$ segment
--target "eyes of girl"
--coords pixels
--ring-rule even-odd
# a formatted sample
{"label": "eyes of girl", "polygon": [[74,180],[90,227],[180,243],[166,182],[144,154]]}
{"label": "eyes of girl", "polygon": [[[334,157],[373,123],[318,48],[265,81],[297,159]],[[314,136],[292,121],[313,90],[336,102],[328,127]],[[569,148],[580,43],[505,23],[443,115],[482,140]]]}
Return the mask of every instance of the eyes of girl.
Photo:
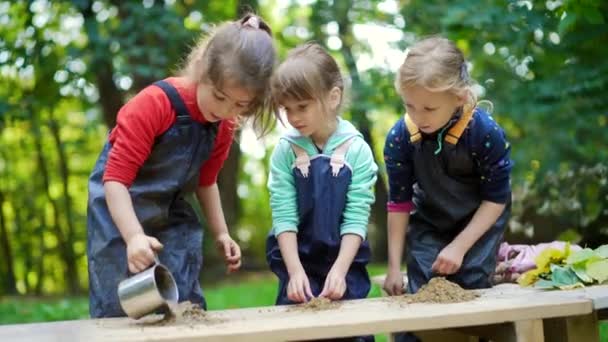
{"label": "eyes of girl", "polygon": [[[213,94],[214,98],[219,101],[222,102],[224,102],[226,99],[227,98],[218,93],[214,91]],[[245,108],[246,106],[241,103],[238,102],[234,105],[239,108]]]}
{"label": "eyes of girl", "polygon": [[[430,107],[426,106],[422,109],[426,112],[432,112],[438,109],[438,107]],[[409,110],[414,110],[414,107],[410,104],[406,104],[406,108]]]}

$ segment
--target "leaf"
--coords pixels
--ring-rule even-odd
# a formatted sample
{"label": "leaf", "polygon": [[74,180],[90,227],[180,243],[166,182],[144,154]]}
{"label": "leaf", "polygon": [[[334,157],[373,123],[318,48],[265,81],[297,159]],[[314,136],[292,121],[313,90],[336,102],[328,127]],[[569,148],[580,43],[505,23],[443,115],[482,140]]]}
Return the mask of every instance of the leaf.
{"label": "leaf", "polygon": [[594,252],[593,250],[589,248],[585,248],[572,254],[567,258],[566,263],[571,265],[580,263],[585,262],[594,256]]}
{"label": "leaf", "polygon": [[596,255],[604,259],[607,259],[608,257],[608,245],[603,245],[599,247],[594,251]]}
{"label": "leaf", "polygon": [[548,248],[544,250],[536,257],[535,261],[537,265],[537,269],[541,270],[541,273],[545,273],[550,271],[550,264],[559,264],[566,258],[569,248],[567,247],[563,250],[552,248]]}
{"label": "leaf", "polygon": [[576,23],[577,19],[577,15],[573,12],[569,12],[564,19],[560,21],[558,28],[558,33],[559,31],[560,36],[562,36],[573,28]]}
{"label": "leaf", "polygon": [[588,275],[586,270],[586,266],[585,265],[581,263],[582,264],[578,264],[572,265],[570,266],[573,271],[577,276],[579,279],[585,283],[592,283],[594,282],[593,278]]}
{"label": "leaf", "polygon": [[587,274],[600,283],[602,283],[608,279],[608,258],[603,260],[596,261],[587,263]]}
{"label": "leaf", "polygon": [[590,23],[595,25],[602,24],[604,23],[604,19],[601,13],[597,8],[589,7],[584,7],[583,10],[583,14],[585,19]]}
{"label": "leaf", "polygon": [[569,267],[564,267],[555,265],[551,265],[551,280],[559,286],[571,286],[576,284],[580,282],[580,281],[575,272]]}
{"label": "leaf", "polygon": [[578,288],[584,288],[585,286],[583,283],[579,282],[576,283],[572,285],[563,285],[557,287],[562,290],[570,290]]}
{"label": "leaf", "polygon": [[539,277],[542,272],[537,268],[538,269],[533,269],[526,272],[520,276],[517,280],[518,284],[523,287],[530,286],[536,282],[539,278]]}
{"label": "leaf", "polygon": [[545,289],[554,289],[558,287],[558,285],[552,281],[550,280],[543,279],[539,279],[535,284],[534,282],[534,288]]}

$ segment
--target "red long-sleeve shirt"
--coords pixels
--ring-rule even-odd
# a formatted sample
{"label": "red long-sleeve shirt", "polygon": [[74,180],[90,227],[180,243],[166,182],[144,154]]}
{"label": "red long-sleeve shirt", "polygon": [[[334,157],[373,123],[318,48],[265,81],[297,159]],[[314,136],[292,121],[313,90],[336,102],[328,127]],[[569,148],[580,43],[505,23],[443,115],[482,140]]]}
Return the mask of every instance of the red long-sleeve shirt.
{"label": "red long-sleeve shirt", "polygon": [[[138,171],[150,154],[154,144],[155,138],[161,135],[173,125],[176,119],[176,115],[167,96],[158,86],[149,86],[141,91],[122,107],[117,116],[117,124],[109,136],[109,140],[112,145],[106,166],[103,181],[117,181],[130,187],[134,181]],[[208,186],[215,183],[219,172],[228,155],[234,136],[234,120],[224,120],[220,123],[213,148],[209,157],[202,165],[200,170],[199,181],[199,186]],[[200,122],[206,122],[196,102],[196,86],[187,82],[182,78],[172,77],[165,80],[175,87],[182,98],[193,120]]]}

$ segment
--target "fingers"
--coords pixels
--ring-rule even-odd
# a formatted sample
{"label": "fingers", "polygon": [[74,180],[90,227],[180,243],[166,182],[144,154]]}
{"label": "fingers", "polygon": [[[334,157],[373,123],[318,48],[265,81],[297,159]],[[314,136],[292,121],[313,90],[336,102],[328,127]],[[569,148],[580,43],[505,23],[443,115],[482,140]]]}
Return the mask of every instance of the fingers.
{"label": "fingers", "polygon": [[324,284],[324,286],[320,294],[319,293],[319,297],[323,297],[325,298],[327,297],[330,290],[330,283],[329,278],[327,278]]}
{"label": "fingers", "polygon": [[400,282],[396,282],[393,286],[393,291],[394,295],[402,295],[404,291],[403,290],[403,283],[402,281]]}
{"label": "fingers", "polygon": [[338,300],[342,298],[346,289],[346,286],[344,282],[338,280],[334,285],[334,290],[329,294],[329,298],[333,300]]}
{"label": "fingers", "polygon": [[434,263],[433,263],[431,268],[434,273],[442,275],[449,275],[454,273],[458,270],[459,266],[447,259],[440,256],[438,256]]}
{"label": "fingers", "polygon": [[228,252],[226,255],[226,259],[230,262],[235,262],[240,260],[241,256],[241,251],[239,246],[234,241],[230,241],[228,245]]}
{"label": "fingers", "polygon": [[292,281],[289,286],[290,288],[288,292],[288,297],[291,301],[295,302],[300,303],[305,301],[303,287],[298,281]]}
{"label": "fingers", "polygon": [[240,267],[242,262],[241,261],[241,254],[240,247],[232,240],[223,246],[227,246],[228,254],[226,254],[225,259],[227,265],[227,269],[228,273],[232,273],[237,271]]}
{"label": "fingers", "polygon": [[150,244],[151,249],[152,249],[157,252],[161,251],[163,248],[163,247],[162,243],[158,242],[160,241],[154,237],[148,237],[148,240]]}
{"label": "fingers", "polygon": [[403,294],[403,283],[402,279],[391,279],[387,278],[384,284],[383,289],[391,296],[395,296]]}
{"label": "fingers", "polygon": [[140,259],[133,258],[133,259],[128,262],[129,267],[129,271],[133,273],[138,273],[148,268],[148,266],[153,262],[147,262]]}
{"label": "fingers", "polygon": [[306,279],[304,283],[305,287],[305,293],[307,297],[307,301],[309,299],[311,299],[315,296],[312,293],[309,281]]}
{"label": "fingers", "polygon": [[332,277],[327,277],[324,286],[323,290],[319,297],[323,297],[335,300],[341,299],[346,289],[346,285],[343,279]]}
{"label": "fingers", "polygon": [[231,241],[227,240],[223,240],[225,241],[222,241],[222,247],[225,259],[228,261],[232,254],[231,251]]}
{"label": "fingers", "polygon": [[289,282],[287,291],[288,299],[294,302],[299,303],[306,302],[309,298],[313,298],[312,292],[310,286],[307,276],[302,277],[296,277],[292,278]]}

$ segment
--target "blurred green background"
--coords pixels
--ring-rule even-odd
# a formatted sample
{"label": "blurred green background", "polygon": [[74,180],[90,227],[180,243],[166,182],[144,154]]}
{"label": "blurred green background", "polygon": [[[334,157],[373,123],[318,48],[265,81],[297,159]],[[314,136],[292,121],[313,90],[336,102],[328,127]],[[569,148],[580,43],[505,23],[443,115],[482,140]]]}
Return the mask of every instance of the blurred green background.
{"label": "blurred green background", "polygon": [[[329,48],[350,81],[350,105],[343,114],[360,129],[374,150],[381,174],[375,187],[377,197],[369,228],[375,263],[382,266],[386,259],[386,177],[381,153],[385,134],[403,111],[392,85],[405,48],[419,37],[438,33],[454,40],[465,53],[480,98],[494,102],[494,117],[507,130],[516,164],[513,175],[514,208],[507,238],[510,242],[531,243],[562,239],[594,247],[608,242],[608,26],[608,2],[601,0],[514,1],[500,0],[423,1],[371,0],[257,0],[29,1],[0,1],[0,296],[0,323],[73,318],[87,312],[85,300],[57,299],[46,305],[47,298],[71,298],[87,294],[86,241],[87,178],[120,108],[132,95],[156,80],[172,75],[198,37],[217,23],[235,18],[248,8],[258,13],[272,26],[280,56],[299,43],[314,39]],[[261,276],[251,284],[263,284],[266,304],[273,303],[274,280],[265,273],[264,240],[271,224],[267,189],[268,156],[283,129],[280,125],[270,136],[258,141],[249,127],[242,130],[218,181],[229,226],[244,251],[244,272]],[[203,276],[212,309],[254,305],[243,298],[233,302],[214,298],[213,291],[229,297],[244,297],[238,292],[231,295],[231,283],[250,284],[252,280],[225,276],[222,264],[211,245],[204,247],[206,263]],[[31,315],[18,311],[27,308],[37,312]],[[74,314],[57,314],[63,310]]]}

